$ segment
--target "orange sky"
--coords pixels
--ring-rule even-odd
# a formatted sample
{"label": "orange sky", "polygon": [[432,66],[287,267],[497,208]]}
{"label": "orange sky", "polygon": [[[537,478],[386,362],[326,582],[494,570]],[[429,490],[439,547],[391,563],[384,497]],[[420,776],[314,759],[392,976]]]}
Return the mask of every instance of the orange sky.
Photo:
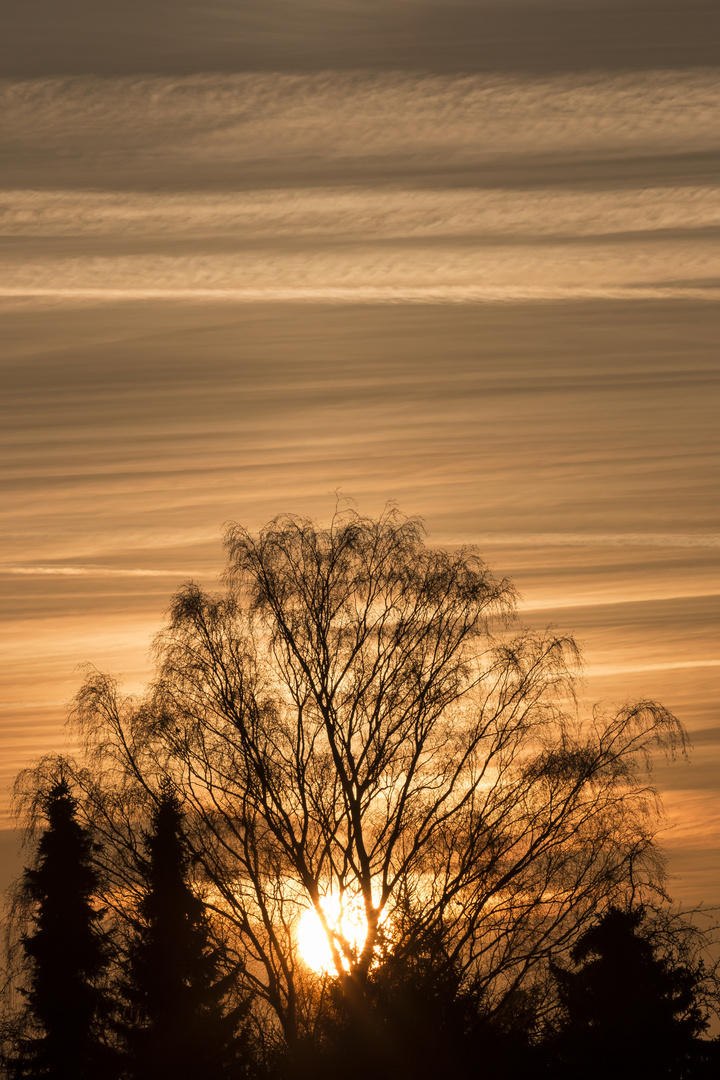
{"label": "orange sky", "polygon": [[[694,761],[658,770],[669,816],[671,892],[682,901],[720,903],[720,722],[717,715],[718,519],[718,69],[706,43],[711,5],[664,3],[649,35],[635,33],[647,4],[574,1],[566,7],[540,2],[453,4],[441,34],[437,5],[415,1],[309,4],[304,22],[271,21],[268,10],[291,10],[279,0],[265,7],[218,5],[195,36],[201,8],[182,2],[171,34],[151,36],[169,17],[159,2],[116,28],[112,51],[110,8],[73,1],[67,8],[84,30],[51,51],[49,31],[13,15],[0,93],[6,146],[0,195],[2,370],[2,784],[35,755],[64,746],[63,718],[83,661],[124,676],[130,690],[148,675],[147,647],[175,588],[190,576],[211,587],[222,568],[221,525],[232,518],[252,527],[285,510],[327,518],[337,488],[374,514],[390,499],[425,518],[431,544],[477,543],[494,569],[515,579],[528,621],[576,633],[585,653],[587,701],[655,697],[676,711],[691,731]],[[9,873],[14,841],[4,835],[0,855]]]}

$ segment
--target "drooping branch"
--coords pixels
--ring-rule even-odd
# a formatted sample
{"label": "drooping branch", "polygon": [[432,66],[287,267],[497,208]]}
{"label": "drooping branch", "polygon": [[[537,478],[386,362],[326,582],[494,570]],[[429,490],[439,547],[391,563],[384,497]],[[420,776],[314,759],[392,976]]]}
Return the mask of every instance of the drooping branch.
{"label": "drooping branch", "polygon": [[[683,728],[665,709],[648,701],[610,715],[579,719],[573,696],[577,650],[571,638],[530,633],[516,623],[513,587],[494,578],[473,550],[439,551],[426,546],[421,523],[390,509],[377,520],[339,513],[327,529],[298,518],[276,518],[257,537],[234,525],[225,537],[229,556],[225,594],[211,597],[191,582],[175,597],[167,627],[156,640],[157,678],[142,700],[123,702],[111,680],[90,672],[77,700],[75,718],[88,739],[90,770],[102,770],[105,788],[86,783],[87,798],[118,867],[137,840],[131,800],[146,814],[165,778],[181,793],[198,875],[257,992],[265,996],[289,1039],[312,1022],[313,996],[296,944],[298,920],[310,905],[326,930],[336,973],[364,982],[401,921],[407,936],[392,945],[398,954],[432,938],[456,971],[498,1005],[513,988],[531,983],[553,953],[570,948],[591,916],[630,890],[636,895],[663,888],[655,838],[658,806],[649,771],[653,753],[684,751]],[[360,950],[328,919],[322,900],[329,892],[363,903],[368,932]]]}

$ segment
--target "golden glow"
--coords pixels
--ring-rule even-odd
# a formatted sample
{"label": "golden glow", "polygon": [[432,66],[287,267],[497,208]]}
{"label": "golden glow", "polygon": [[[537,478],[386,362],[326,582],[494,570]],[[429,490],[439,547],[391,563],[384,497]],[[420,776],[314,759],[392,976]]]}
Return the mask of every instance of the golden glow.
{"label": "golden glow", "polygon": [[[367,939],[367,923],[361,898],[341,898],[337,893],[330,893],[320,902],[330,931],[334,937],[336,946],[342,958],[342,966],[347,971],[350,967],[350,955],[359,955]],[[297,942],[303,961],[314,971],[319,974],[335,971],[330,942],[315,908],[309,908],[301,918],[297,933]]]}

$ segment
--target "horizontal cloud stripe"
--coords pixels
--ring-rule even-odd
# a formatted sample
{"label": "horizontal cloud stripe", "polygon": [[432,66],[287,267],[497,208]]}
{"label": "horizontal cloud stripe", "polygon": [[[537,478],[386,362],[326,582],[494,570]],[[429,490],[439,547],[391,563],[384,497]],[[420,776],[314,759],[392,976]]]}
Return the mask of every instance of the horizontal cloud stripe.
{"label": "horizontal cloud stripe", "polygon": [[566,237],[665,233],[669,230],[693,230],[720,226],[720,203],[717,186],[667,186],[639,189],[597,190],[431,189],[331,188],[228,192],[148,193],[20,190],[0,191],[0,229],[6,237],[68,238],[97,237],[110,244],[113,238],[184,241],[189,245],[211,244],[218,236],[227,241],[235,234],[239,244],[254,239],[284,239],[383,240],[403,238]]}
{"label": "horizontal cloud stripe", "polygon": [[539,286],[497,288],[462,286],[400,288],[391,286],[326,287],[320,288],[274,288],[270,286],[265,289],[203,289],[197,288],[157,289],[30,288],[21,289],[0,288],[0,297],[20,299],[30,297],[64,300],[96,300],[102,302],[114,300],[185,300],[190,299],[239,302],[336,301],[340,303],[409,303],[520,302],[536,300],[583,300],[597,298],[617,300],[659,300],[686,299],[715,301],[720,300],[720,287],[665,286],[647,287],[565,287],[543,288]]}

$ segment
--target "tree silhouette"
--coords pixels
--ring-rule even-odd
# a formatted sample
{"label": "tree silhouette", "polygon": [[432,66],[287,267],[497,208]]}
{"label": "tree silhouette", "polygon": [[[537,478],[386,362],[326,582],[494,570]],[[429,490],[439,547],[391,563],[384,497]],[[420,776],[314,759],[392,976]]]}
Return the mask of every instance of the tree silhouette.
{"label": "tree silhouette", "polygon": [[698,1080],[713,1048],[698,1040],[708,1027],[708,1018],[700,1003],[700,987],[704,974],[702,967],[674,962],[670,957],[659,955],[650,937],[643,907],[623,910],[612,906],[604,916],[584,933],[571,952],[577,971],[553,966],[565,1018],[557,1046],[559,1060],[554,1074],[566,1077],[648,1076],[678,1080]]}
{"label": "tree silhouette", "polygon": [[[421,1080],[433,1080],[442,1075],[471,1077],[491,1075],[499,1080],[519,1080],[535,1073],[538,1057],[532,1044],[538,1017],[532,997],[519,990],[505,997],[502,1010],[490,1010],[481,991],[466,983],[457,964],[445,951],[441,933],[429,933],[424,939],[409,933],[407,924],[400,928],[369,972],[361,996],[347,991],[341,980],[333,982],[311,1040],[289,1056],[284,1073],[294,1080],[330,1080],[340,1074],[356,1080],[371,1076],[386,1080],[406,1075]],[[406,912],[407,922],[412,921],[412,912]]]}
{"label": "tree silhouette", "polygon": [[9,1062],[10,1075],[47,1080],[95,1080],[113,1075],[113,1059],[102,1034],[109,1010],[101,979],[108,960],[108,942],[101,928],[103,914],[92,904],[100,883],[93,862],[93,844],[89,832],[76,820],[77,805],[66,778],[61,774],[47,791],[40,793],[41,806],[48,823],[37,844],[35,865],[25,869],[20,885],[20,899],[30,908],[30,928],[20,940],[27,971],[26,985],[19,989],[24,1002],[22,1033]]}
{"label": "tree silhouette", "polygon": [[227,1000],[235,982],[234,975],[221,971],[221,949],[212,942],[204,904],[188,884],[189,854],[183,837],[181,805],[167,785],[157,802],[145,840],[146,858],[143,870],[146,883],[129,949],[127,975],[120,989],[125,1003],[122,1031],[132,1080],[153,1080],[166,1075],[178,1080],[220,1080],[224,1077],[244,1075],[247,1062],[242,1060],[243,1041],[238,1030],[247,1010],[243,1002],[230,1007]]}
{"label": "tree silhouette", "polygon": [[[578,657],[573,639],[528,631],[516,622],[513,586],[494,577],[472,549],[449,552],[426,546],[421,524],[390,508],[377,521],[344,510],[325,528],[295,517],[278,517],[255,536],[236,525],[227,532],[227,590],[214,597],[190,583],[175,597],[167,627],[156,641],[157,678],[141,701],[124,700],[112,678],[90,671],[77,697],[74,716],[88,744],[95,780],[83,774],[86,813],[104,833],[110,893],[123,896],[133,804],[143,805],[165,776],[183,795],[188,845],[213,890],[214,908],[256,994],[293,1048],[315,1031],[333,978],[348,1000],[371,1000],[388,939],[402,939],[408,955],[421,956],[426,941],[436,941],[456,977],[457,999],[472,988],[490,1021],[514,1003],[546,992],[548,958],[566,955],[604,904],[657,894],[663,873],[653,833],[658,804],[649,776],[652,753],[683,750],[685,733],[664,707],[646,701],[582,719],[573,702],[573,674]],[[298,952],[297,924],[310,906],[327,932],[334,976],[313,975]],[[328,894],[360,909],[368,931],[359,944],[327,916]]]}

